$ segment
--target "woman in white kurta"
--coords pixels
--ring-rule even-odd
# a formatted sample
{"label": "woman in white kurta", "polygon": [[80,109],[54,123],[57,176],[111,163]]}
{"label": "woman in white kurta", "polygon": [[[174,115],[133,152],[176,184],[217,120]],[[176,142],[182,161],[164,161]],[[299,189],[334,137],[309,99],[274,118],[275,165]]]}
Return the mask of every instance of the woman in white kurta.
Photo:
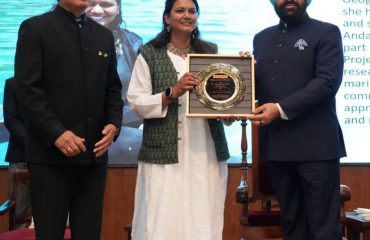
{"label": "woman in white kurta", "polygon": [[190,39],[182,37],[187,34],[191,37],[196,27],[196,21],[199,9],[195,0],[179,0],[171,1],[167,0],[164,16],[165,32],[171,36],[170,41],[167,45],[167,53],[178,74],[178,82],[171,90],[170,100],[163,91],[153,95],[153,90],[150,67],[141,53],[138,57],[133,72],[128,92],[128,99],[132,108],[137,114],[145,119],[166,118],[167,110],[174,98],[178,98],[178,164],[156,164],[144,162],[139,160],[132,234],[133,240],[222,240],[224,207],[227,178],[227,161],[217,161],[215,148],[207,119],[185,117],[186,106],[184,93],[199,81],[192,75],[186,73],[186,62],[184,58],[186,52],[190,47]]}

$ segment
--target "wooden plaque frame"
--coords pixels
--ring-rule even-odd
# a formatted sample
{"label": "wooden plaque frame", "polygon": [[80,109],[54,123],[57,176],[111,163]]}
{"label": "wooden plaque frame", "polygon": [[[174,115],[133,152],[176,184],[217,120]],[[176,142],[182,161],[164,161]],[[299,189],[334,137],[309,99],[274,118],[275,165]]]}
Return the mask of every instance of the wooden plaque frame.
{"label": "wooden plaque frame", "polygon": [[238,69],[242,77],[246,82],[246,90],[243,98],[240,103],[236,104],[233,108],[226,110],[215,110],[206,106],[200,102],[195,92],[195,89],[187,92],[187,96],[186,117],[211,118],[223,118],[231,116],[238,117],[243,117],[247,118],[252,115],[255,104],[254,64],[254,60],[253,56],[249,57],[241,57],[238,55],[210,54],[188,54],[187,59],[188,72],[190,72],[197,76],[202,70],[212,64],[219,63],[229,64]]}

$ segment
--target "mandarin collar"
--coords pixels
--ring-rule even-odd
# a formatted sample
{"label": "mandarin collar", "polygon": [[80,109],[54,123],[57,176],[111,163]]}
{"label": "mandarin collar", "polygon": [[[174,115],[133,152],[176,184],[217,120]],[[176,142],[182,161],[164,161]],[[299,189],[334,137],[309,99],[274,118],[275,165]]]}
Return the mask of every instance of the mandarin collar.
{"label": "mandarin collar", "polygon": [[81,15],[79,19],[76,19],[75,14],[65,9],[61,6],[59,5],[61,4],[57,4],[56,8],[55,9],[56,12],[63,15],[68,18],[74,21],[74,22],[78,21],[82,21],[82,22],[86,21],[86,15],[85,13]]}
{"label": "mandarin collar", "polygon": [[295,28],[305,24],[306,23],[310,20],[310,18],[307,13],[306,11],[302,16],[302,17],[293,22],[287,23],[284,22],[280,20],[279,25],[280,28],[282,29],[286,29]]}

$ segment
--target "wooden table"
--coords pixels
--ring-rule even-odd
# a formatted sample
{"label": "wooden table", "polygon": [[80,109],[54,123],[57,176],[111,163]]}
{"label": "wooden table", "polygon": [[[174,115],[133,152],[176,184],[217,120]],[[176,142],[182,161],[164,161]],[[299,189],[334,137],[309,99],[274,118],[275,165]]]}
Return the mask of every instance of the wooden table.
{"label": "wooden table", "polygon": [[348,240],[360,240],[360,233],[363,233],[363,240],[370,240],[370,221],[365,221],[360,217],[358,217],[357,213],[353,212],[346,212],[346,218],[347,236]]}

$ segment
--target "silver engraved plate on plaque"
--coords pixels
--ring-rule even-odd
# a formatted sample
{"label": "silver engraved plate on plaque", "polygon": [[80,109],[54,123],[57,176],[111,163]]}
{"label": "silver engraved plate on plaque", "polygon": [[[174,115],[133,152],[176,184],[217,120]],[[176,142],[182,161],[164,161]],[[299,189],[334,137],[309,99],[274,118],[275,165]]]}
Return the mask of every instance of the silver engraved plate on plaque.
{"label": "silver engraved plate on plaque", "polygon": [[198,99],[205,107],[210,108],[217,111],[225,111],[233,108],[242,101],[245,95],[247,84],[242,75],[238,69],[232,65],[225,63],[214,63],[205,67],[199,72],[197,76],[200,82],[195,89],[195,93]]}

